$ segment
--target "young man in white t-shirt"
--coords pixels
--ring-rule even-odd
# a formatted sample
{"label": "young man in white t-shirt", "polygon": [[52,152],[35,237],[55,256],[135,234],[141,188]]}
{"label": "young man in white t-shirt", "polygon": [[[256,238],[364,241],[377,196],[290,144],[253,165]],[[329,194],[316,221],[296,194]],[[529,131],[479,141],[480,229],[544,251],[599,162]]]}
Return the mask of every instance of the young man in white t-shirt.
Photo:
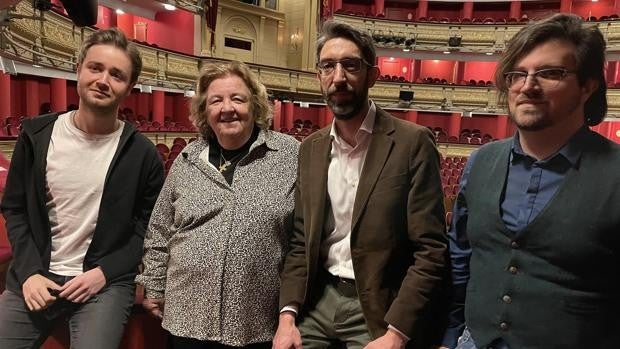
{"label": "young man in white t-shirt", "polygon": [[69,319],[72,348],[105,349],[118,347],[134,298],[134,278],[141,258],[144,233],[151,211],[163,182],[163,166],[153,144],[130,125],[116,119],[120,103],[131,91],[141,71],[142,62],[138,51],[118,29],[97,31],[84,42],[78,58],[77,73],[77,89],[80,99],[79,109],[62,114],[49,114],[24,121],[13,155],[2,207],[13,252],[13,260],[7,276],[7,289],[0,297],[0,349],[36,348],[43,342],[59,319]]}

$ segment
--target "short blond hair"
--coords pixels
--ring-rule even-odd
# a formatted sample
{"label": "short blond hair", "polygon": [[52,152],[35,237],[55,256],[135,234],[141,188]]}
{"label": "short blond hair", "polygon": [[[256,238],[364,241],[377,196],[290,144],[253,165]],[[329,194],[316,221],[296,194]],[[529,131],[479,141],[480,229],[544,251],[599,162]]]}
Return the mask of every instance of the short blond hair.
{"label": "short blond hair", "polygon": [[254,117],[254,121],[257,126],[264,130],[268,129],[271,123],[273,108],[269,100],[265,86],[260,82],[256,76],[245,63],[234,61],[226,63],[207,63],[201,70],[197,83],[197,91],[191,101],[190,110],[190,119],[194,125],[205,138],[213,136],[213,132],[208,124],[206,109],[206,92],[212,82],[218,79],[233,75],[240,77],[250,91],[250,112]]}

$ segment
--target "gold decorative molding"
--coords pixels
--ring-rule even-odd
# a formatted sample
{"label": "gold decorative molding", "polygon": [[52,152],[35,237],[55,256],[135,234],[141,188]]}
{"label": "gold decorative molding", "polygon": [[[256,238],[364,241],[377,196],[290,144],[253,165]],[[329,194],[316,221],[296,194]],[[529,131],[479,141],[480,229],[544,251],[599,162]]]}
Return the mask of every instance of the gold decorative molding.
{"label": "gold decorative molding", "polygon": [[188,79],[195,79],[198,75],[198,62],[190,57],[182,57],[168,56],[167,64],[164,68],[167,74],[165,75],[168,77],[178,77]]}
{"label": "gold decorative molding", "polygon": [[[26,63],[32,63],[35,55],[39,58],[38,63],[47,67],[74,72],[77,53],[83,39],[94,31],[90,28],[75,28],[67,18],[53,12],[43,13],[44,21],[36,19],[13,19],[9,26],[0,29],[0,34],[3,45],[0,55]],[[370,91],[370,95],[379,105],[397,107],[399,91],[414,91],[412,108],[420,110],[466,111],[506,114],[505,106],[497,106],[497,89],[486,87],[398,83],[378,81]],[[136,43],[143,59],[143,70],[138,83],[182,90],[193,90],[200,66],[206,62],[227,61],[222,59],[189,56],[142,44]],[[396,35],[403,33],[419,33],[428,40],[445,46],[445,37],[461,27],[463,42],[467,45],[475,41],[477,45],[489,45],[492,41],[505,43],[521,26],[501,26],[485,25],[457,26],[434,24],[372,20],[338,16],[352,21],[370,31],[377,29],[391,31]],[[315,71],[303,71],[265,65],[249,64],[269,90],[297,93],[304,98],[320,100],[322,95]],[[609,43],[620,46],[620,22],[598,23]],[[609,117],[620,117],[620,89],[609,89],[608,94]],[[17,6],[17,13],[26,16],[34,15],[30,2],[22,1]],[[279,16],[277,12],[271,11],[268,16]],[[221,2],[232,3],[235,1],[226,0]]]}
{"label": "gold decorative molding", "polygon": [[265,69],[261,68],[259,72],[259,76],[261,81],[266,85],[276,89],[285,90],[291,90],[296,89],[297,86],[292,86],[291,82],[290,73],[279,72],[275,71],[269,71],[269,69]]}
{"label": "gold decorative molding", "polygon": [[[341,14],[337,14],[333,17],[371,34],[393,35],[410,38],[416,38],[416,45],[423,45],[426,50],[442,51],[446,47],[448,38],[453,35],[458,35],[462,38],[460,49],[466,52],[487,52],[489,48],[501,47],[517,33],[525,25],[521,23],[510,24],[506,23],[482,24],[439,23],[415,22],[391,20],[374,18],[365,18]],[[606,38],[608,46],[608,52],[620,52],[620,24],[616,21],[605,21],[601,22],[593,22],[592,25],[597,25]]]}
{"label": "gold decorative molding", "polygon": [[304,75],[300,75],[298,81],[297,91],[299,92],[303,91],[317,94],[321,94],[320,85],[315,73],[310,76]]}

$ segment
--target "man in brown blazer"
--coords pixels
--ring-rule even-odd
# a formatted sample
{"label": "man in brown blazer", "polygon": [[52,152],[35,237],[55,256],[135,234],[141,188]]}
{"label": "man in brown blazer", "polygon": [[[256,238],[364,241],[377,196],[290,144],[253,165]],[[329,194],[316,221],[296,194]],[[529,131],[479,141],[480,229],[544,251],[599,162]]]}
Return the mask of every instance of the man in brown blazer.
{"label": "man in brown blazer", "polygon": [[331,126],[317,132],[303,142],[300,150],[294,228],[282,275],[280,299],[281,310],[278,329],[274,339],[273,348],[329,348],[344,345],[348,348],[427,348],[442,336],[442,323],[436,321],[438,310],[435,306],[444,291],[445,280],[449,267],[445,232],[443,203],[439,171],[439,157],[431,134],[426,128],[395,118],[379,108],[368,97],[368,89],[373,86],[380,72],[374,63],[376,58],[372,37],[345,24],[329,21],[324,24],[317,46],[318,76],[325,101],[335,116]]}

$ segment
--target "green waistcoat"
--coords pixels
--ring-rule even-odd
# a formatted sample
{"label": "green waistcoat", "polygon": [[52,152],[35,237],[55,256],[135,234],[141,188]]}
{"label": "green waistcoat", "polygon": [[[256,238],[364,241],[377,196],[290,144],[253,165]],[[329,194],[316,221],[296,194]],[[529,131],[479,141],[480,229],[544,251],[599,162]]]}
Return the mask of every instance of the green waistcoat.
{"label": "green waistcoat", "polygon": [[512,349],[620,348],[620,147],[595,133],[590,133],[583,143],[583,153],[576,167],[570,169],[564,181],[544,210],[522,231],[516,234],[505,227],[500,215],[500,200],[506,180],[512,139],[488,144],[480,149],[472,168],[465,193],[468,209],[467,233],[472,247],[471,274],[467,289],[466,308],[466,322],[478,347],[483,348],[501,336]]}

